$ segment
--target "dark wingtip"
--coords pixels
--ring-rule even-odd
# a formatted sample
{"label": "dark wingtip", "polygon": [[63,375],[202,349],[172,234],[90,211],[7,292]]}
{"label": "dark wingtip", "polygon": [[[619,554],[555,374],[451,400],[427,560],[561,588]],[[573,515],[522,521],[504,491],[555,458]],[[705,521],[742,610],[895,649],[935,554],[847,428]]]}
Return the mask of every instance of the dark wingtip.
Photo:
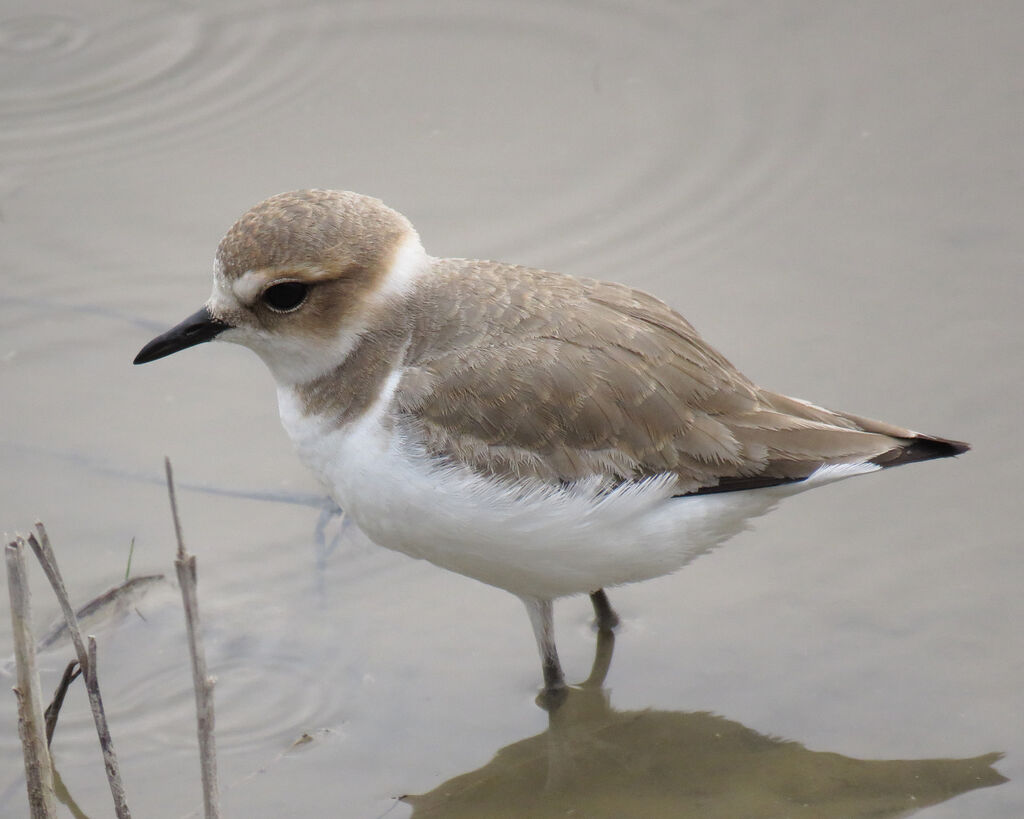
{"label": "dark wingtip", "polygon": [[906,439],[906,443],[902,446],[877,457],[871,461],[882,467],[888,467],[934,459],[957,456],[966,452],[970,449],[970,445],[966,443],[942,438],[922,435],[914,438]]}
{"label": "dark wingtip", "polygon": [[[884,468],[922,461],[957,456],[966,452],[971,448],[967,443],[933,436],[919,435],[913,438],[896,438],[900,445],[872,459],[872,463]],[[784,477],[757,475],[723,478],[715,485],[703,487],[685,494],[684,496],[712,494],[753,489],[760,489],[803,481],[808,476],[794,477]]]}

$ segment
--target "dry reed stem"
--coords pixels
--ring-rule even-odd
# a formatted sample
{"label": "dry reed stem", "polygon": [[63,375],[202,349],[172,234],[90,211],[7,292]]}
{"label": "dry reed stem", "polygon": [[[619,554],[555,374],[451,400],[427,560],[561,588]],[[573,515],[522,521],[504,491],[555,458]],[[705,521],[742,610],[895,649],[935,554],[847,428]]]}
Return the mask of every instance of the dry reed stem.
{"label": "dry reed stem", "polygon": [[56,815],[52,762],[46,741],[40,682],[35,661],[35,640],[32,632],[30,591],[28,583],[24,549],[25,541],[21,537],[7,545],[5,551],[16,663],[17,685],[13,690],[17,700],[18,710],[18,729],[22,744],[26,773],[27,795],[32,819],[50,819]]}
{"label": "dry reed stem", "polygon": [[81,632],[45,528],[41,522],[36,522],[37,537],[30,534],[28,541],[48,578],[62,610],[81,668],[104,761],[104,766],[118,819],[130,819],[125,793],[99,690],[94,638],[90,635],[88,650],[83,640]]}
{"label": "dry reed stem", "polygon": [[177,543],[175,566],[182,594],[193,673],[193,679],[196,703],[197,723],[205,817],[214,819],[219,815],[217,771],[214,732],[215,725],[213,695],[215,679],[208,675],[204,650],[201,642],[198,609],[196,559],[186,551],[182,535],[170,460],[165,457],[165,470],[169,496]]}

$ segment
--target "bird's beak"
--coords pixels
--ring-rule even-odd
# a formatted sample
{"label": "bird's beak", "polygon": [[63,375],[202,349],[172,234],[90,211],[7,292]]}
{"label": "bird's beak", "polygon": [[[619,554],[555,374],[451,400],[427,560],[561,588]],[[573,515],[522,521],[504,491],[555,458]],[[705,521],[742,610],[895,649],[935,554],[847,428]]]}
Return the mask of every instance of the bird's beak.
{"label": "bird's beak", "polygon": [[209,341],[231,326],[227,323],[213,317],[205,306],[166,332],[155,338],[143,347],[132,362],[137,365],[150,362],[195,345]]}

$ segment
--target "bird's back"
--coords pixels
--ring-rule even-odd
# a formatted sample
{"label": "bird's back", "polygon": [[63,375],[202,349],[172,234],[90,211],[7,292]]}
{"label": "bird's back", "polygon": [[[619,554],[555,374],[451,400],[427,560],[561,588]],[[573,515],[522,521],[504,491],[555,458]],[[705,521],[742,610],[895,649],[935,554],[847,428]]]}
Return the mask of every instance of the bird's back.
{"label": "bird's back", "polygon": [[857,416],[831,411],[757,387],[711,346],[678,313],[650,295],[625,286],[492,262],[440,260],[416,291],[402,377],[393,401],[432,453],[487,474],[565,484],[602,475],[611,485],[667,473],[675,474],[677,495],[760,487],[805,478],[823,465],[873,462],[883,466],[961,453],[967,446]]}

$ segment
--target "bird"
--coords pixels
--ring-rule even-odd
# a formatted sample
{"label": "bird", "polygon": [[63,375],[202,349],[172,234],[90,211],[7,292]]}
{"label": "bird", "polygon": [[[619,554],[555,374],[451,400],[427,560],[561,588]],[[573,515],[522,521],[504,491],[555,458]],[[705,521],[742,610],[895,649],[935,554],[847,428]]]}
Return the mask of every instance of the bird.
{"label": "bird", "polygon": [[248,346],[266,363],[276,383],[280,419],[299,456],[345,513],[377,544],[513,593],[525,604],[540,655],[544,694],[554,700],[567,688],[554,637],[553,601],[589,593],[599,629],[614,629],[619,619],[604,589],[668,574],[722,543],[789,496],[832,482],[894,466],[962,454],[970,445],[823,407],[758,387],[701,337],[691,324],[660,299],[625,285],[499,262],[429,256],[410,221],[378,199],[347,191],[309,189],[276,194],[251,208],[227,231],[215,254],[212,294],[202,308],[144,346],[133,361],[140,365],[213,339]]}

